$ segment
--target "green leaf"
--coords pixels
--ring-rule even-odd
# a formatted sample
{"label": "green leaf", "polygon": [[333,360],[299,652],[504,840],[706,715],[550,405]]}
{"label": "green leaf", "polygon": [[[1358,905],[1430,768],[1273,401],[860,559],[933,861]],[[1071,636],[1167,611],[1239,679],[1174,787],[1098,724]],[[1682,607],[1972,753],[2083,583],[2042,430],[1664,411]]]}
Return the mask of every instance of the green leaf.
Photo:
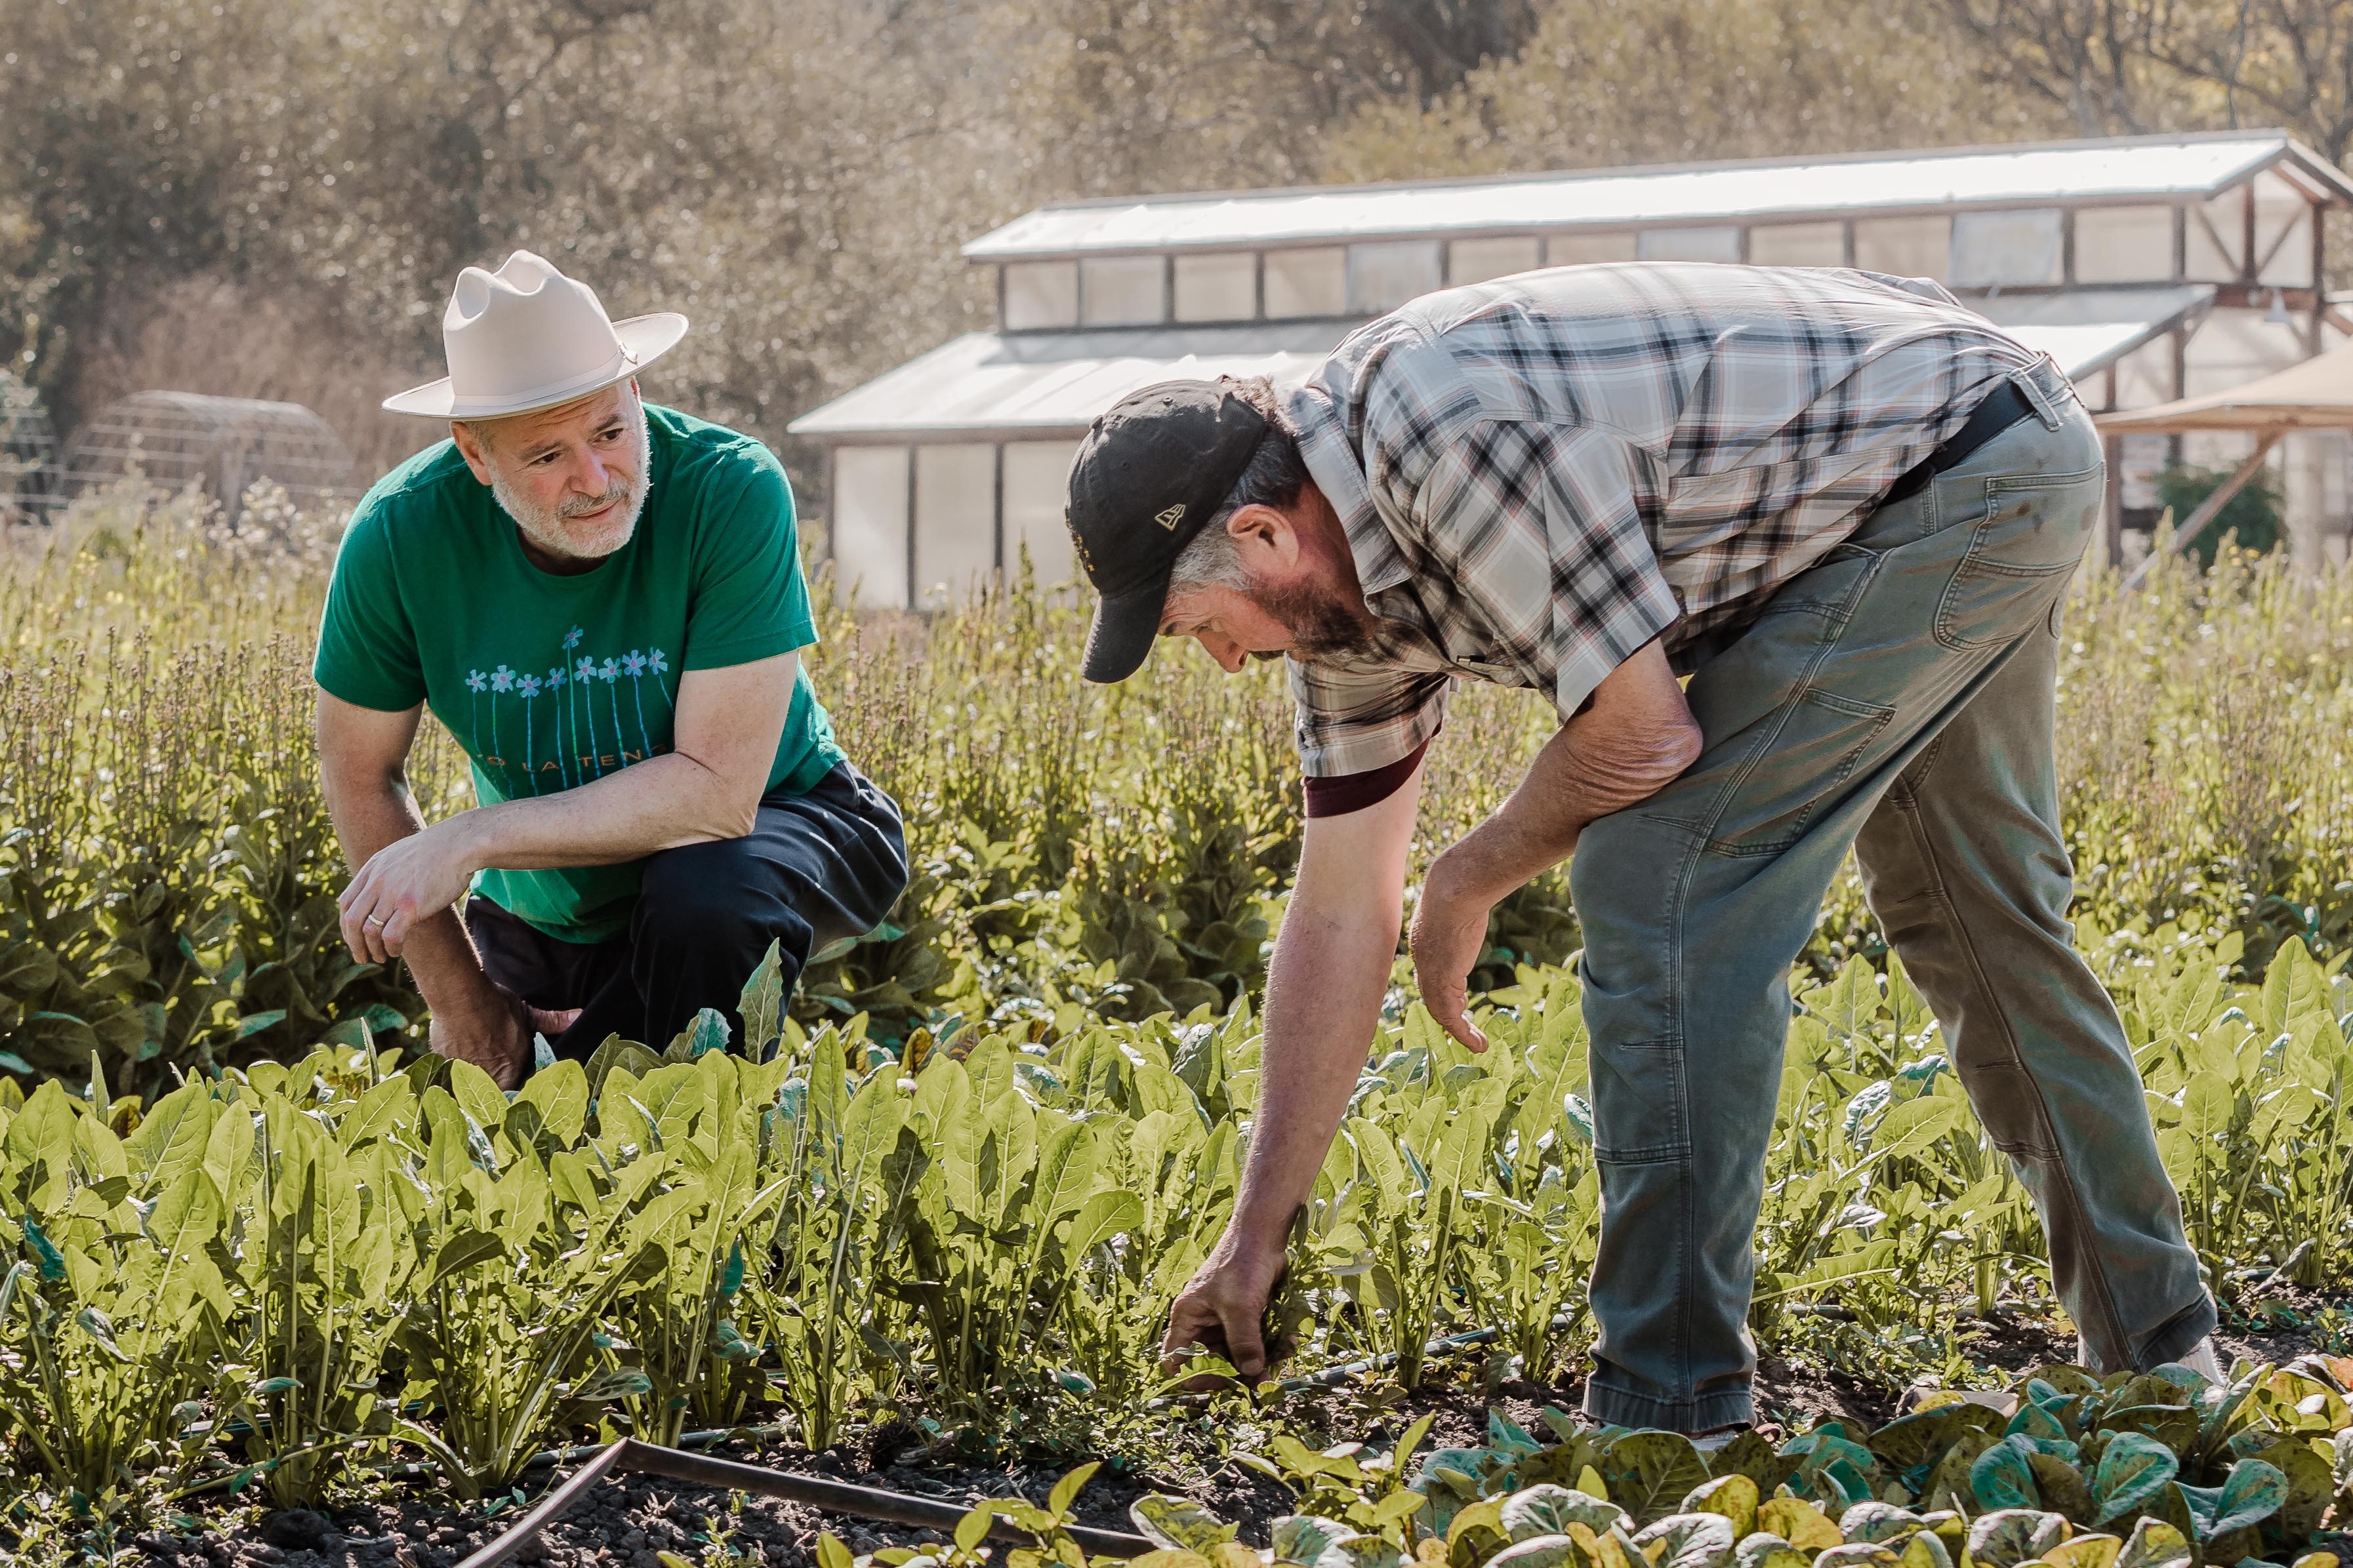
{"label": "green leaf", "polygon": [[2005,1510],[2041,1510],[2042,1497],[2027,1457],[2032,1450],[2013,1436],[1987,1449],[1972,1466],[1969,1474],[1970,1489],[1980,1506],[1992,1513]]}
{"label": "green leaf", "polygon": [[243,1040],[281,1023],[288,1016],[287,1009],[274,1009],[244,1016],[239,1019],[235,1031],[235,1039]]}
{"label": "green leaf", "polygon": [[1733,1520],[1715,1512],[1673,1513],[1641,1530],[1632,1539],[1640,1548],[1661,1548],[1654,1558],[1650,1549],[1642,1553],[1659,1568],[1730,1568],[1736,1540]]}
{"label": "green leaf", "polygon": [[2135,1514],[2179,1474],[2179,1462],[2173,1451],[2155,1439],[2134,1431],[2119,1431],[2110,1438],[2092,1479],[2091,1491],[2096,1509],[2094,1523],[2103,1524]]}
{"label": "green leaf", "polygon": [[1046,1510],[1059,1520],[1068,1516],[1071,1506],[1079,1493],[1100,1468],[1101,1461],[1090,1461],[1068,1472],[1059,1479],[1051,1489]]}
{"label": "green leaf", "polygon": [[[744,1049],[746,1058],[757,1063],[768,1060],[779,1037],[784,1002],[779,942],[773,941],[740,992],[738,1013],[744,1023]],[[808,962],[812,965],[825,961],[813,954]]]}
{"label": "green leaf", "polygon": [[1576,1542],[1567,1534],[1544,1534],[1514,1542],[1486,1560],[1485,1568],[1580,1568],[1582,1555]]}
{"label": "green leaf", "polygon": [[2194,1559],[2189,1541],[2175,1526],[2156,1519],[2144,1517],[2136,1526],[2114,1568],[2189,1568]]}
{"label": "green leaf", "polygon": [[33,1250],[40,1279],[47,1282],[61,1281],[67,1277],[63,1255],[47,1236],[36,1217],[28,1213],[19,1221],[26,1243]]}
{"label": "green leaf", "polygon": [[2060,1514],[2031,1509],[2015,1508],[1998,1510],[1982,1514],[1971,1523],[1967,1539],[1967,1560],[1977,1568],[2010,1568],[2041,1558],[2045,1551],[2067,1536],[2068,1523]]}
{"label": "green leaf", "polygon": [[993,1524],[993,1515],[987,1508],[974,1508],[965,1514],[955,1528],[954,1540],[958,1549],[968,1553],[974,1552],[987,1537]]}
{"label": "green leaf", "polygon": [[56,984],[60,970],[55,954],[36,942],[26,939],[0,948],[0,992],[29,1000],[44,993]]}
{"label": "green leaf", "polygon": [[1731,1522],[1736,1541],[1754,1531],[1757,1509],[1762,1500],[1759,1484],[1748,1475],[1736,1473],[1720,1475],[1702,1485],[1683,1499],[1678,1511],[1683,1513],[1707,1512],[1721,1515]]}
{"label": "green leaf", "polygon": [[1237,1537],[1240,1526],[1220,1521],[1194,1501],[1154,1493],[1138,1500],[1130,1506],[1129,1515],[1138,1532],[1162,1549],[1190,1552],[1213,1559],[1218,1546]]}
{"label": "green leaf", "polygon": [[1133,1229],[1145,1220],[1144,1205],[1135,1194],[1123,1188],[1099,1192],[1089,1198],[1071,1223],[1064,1267],[1075,1272],[1092,1249],[1116,1234]]}
{"label": "green leaf", "polygon": [[427,1273],[427,1286],[438,1285],[448,1277],[489,1259],[504,1256],[507,1247],[494,1233],[470,1228],[454,1235],[442,1246]]}
{"label": "green leaf", "polygon": [[2199,1540],[2205,1543],[2224,1533],[2255,1524],[2275,1513],[2288,1498],[2288,1482],[2282,1470],[2261,1460],[2249,1458],[2234,1464],[2221,1488],[2180,1487]]}
{"label": "green leaf", "polygon": [[1580,1523],[1599,1533],[1628,1520],[1624,1509],[1557,1484],[1543,1483],[1516,1491],[1502,1502],[1501,1516],[1504,1531],[1515,1542],[1545,1535],[1564,1535],[1569,1523]]}
{"label": "green leaf", "polygon": [[1705,1462],[1687,1436],[1664,1431],[1639,1431],[1620,1437],[1606,1447],[1601,1473],[1611,1500],[1625,1509],[1637,1521],[1653,1521],[1672,1513],[1685,1496],[1709,1479]]}
{"label": "green leaf", "polygon": [[637,1368],[607,1368],[596,1372],[575,1385],[569,1394],[576,1401],[600,1404],[643,1396],[653,1389],[651,1381],[643,1370]]}

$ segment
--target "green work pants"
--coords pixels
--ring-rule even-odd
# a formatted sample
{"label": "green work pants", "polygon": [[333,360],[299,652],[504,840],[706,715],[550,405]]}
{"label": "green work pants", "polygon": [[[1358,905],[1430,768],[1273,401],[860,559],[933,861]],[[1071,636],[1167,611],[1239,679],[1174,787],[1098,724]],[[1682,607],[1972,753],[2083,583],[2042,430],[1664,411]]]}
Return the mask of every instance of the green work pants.
{"label": "green work pants", "polygon": [[2103,501],[2102,445],[2073,393],[2050,371],[2021,382],[2037,408],[1912,495],[1876,510],[1853,538],[1777,593],[1761,616],[1696,671],[1687,691],[1705,744],[1694,766],[1657,796],[1588,827],[1572,861],[1572,889],[1587,943],[1581,963],[1604,1216],[1591,1295],[1600,1333],[1585,1408],[1604,1422],[1696,1432],[1751,1420],[1753,1240],[1791,1008],[1788,977],[1850,846],[1857,852],[1872,909],[1938,1019],[1951,1058],[1994,1145],[2011,1159],[2046,1227],[2056,1289],[2102,1368],[2152,1367],[2189,1350],[2216,1322],[2157,1148],[2127,1040],[2109,997],[2071,945],[2072,870],[2060,828],[2053,758],[2054,681],[2062,602]]}

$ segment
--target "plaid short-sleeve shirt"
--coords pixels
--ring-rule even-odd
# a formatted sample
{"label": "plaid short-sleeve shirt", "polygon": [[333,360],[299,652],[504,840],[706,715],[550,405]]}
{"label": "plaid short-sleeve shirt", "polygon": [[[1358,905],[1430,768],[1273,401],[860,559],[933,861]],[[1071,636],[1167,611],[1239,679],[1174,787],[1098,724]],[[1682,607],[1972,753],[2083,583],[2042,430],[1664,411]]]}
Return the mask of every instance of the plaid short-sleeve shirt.
{"label": "plaid short-sleeve shirt", "polygon": [[1431,294],[1358,330],[1289,401],[1308,470],[1342,520],[1377,631],[1369,651],[1290,664],[1302,763],[1310,778],[1361,773],[1400,761],[1437,732],[1452,683],[1464,676],[1545,691],[1566,720],[1615,667],[1655,639],[1672,656],[1736,627],[1781,585],[1851,535],[1899,477],[1928,457],[2003,378],[2033,369],[2041,358],[1930,282],[1849,270],[1633,263],[1561,268]]}

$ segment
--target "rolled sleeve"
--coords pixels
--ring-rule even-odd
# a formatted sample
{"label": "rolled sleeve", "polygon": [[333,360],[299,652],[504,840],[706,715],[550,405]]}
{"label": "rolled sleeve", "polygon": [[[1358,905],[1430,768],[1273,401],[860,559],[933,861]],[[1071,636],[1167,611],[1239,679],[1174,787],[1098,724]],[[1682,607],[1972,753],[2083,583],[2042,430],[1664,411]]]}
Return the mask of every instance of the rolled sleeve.
{"label": "rolled sleeve", "polygon": [[1351,669],[1326,664],[1290,660],[1288,665],[1292,690],[1297,705],[1296,741],[1303,773],[1309,778],[1338,777],[1370,772],[1398,763],[1426,745],[1442,727],[1446,700],[1455,681],[1448,673]]}

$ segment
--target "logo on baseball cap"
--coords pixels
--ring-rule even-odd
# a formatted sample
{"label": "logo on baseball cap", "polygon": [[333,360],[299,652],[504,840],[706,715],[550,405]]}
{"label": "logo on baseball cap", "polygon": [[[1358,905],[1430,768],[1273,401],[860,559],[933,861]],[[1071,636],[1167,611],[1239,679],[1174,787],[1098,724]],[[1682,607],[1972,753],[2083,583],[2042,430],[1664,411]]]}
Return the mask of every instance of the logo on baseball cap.
{"label": "logo on baseball cap", "polygon": [[1174,564],[1238,482],[1270,426],[1228,377],[1216,382],[1187,380],[1157,384],[1128,395],[1096,421],[1082,445],[1071,474],[1066,518],[1081,563],[1101,597],[1090,629],[1082,668],[1087,680],[1108,684],[1124,679],[1143,664],[1156,637]]}

